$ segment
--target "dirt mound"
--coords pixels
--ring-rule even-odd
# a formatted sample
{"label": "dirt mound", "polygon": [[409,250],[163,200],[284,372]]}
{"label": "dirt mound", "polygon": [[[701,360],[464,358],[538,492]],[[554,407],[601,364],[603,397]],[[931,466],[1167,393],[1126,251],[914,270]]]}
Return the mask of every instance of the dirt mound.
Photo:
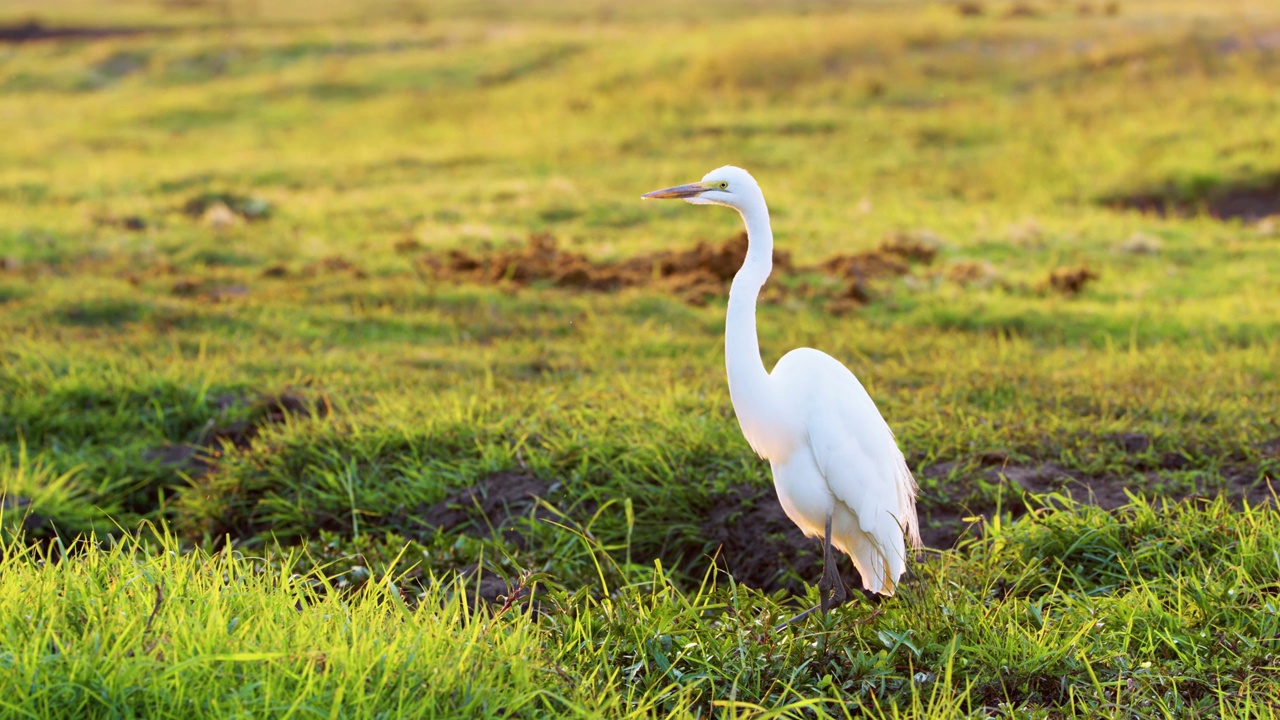
{"label": "dirt mound", "polygon": [[1061,267],[1053,269],[1041,284],[1041,290],[1052,290],[1068,296],[1073,296],[1079,294],[1089,282],[1100,277],[1099,273],[1086,266],[1082,265],[1074,267]]}
{"label": "dirt mound", "polygon": [[963,287],[985,289],[997,284],[1008,284],[1001,281],[999,273],[991,263],[984,261],[961,260],[948,267],[944,275],[949,280]]}
{"label": "dirt mound", "polygon": [[[996,449],[980,453],[970,461],[943,462],[920,469],[918,476],[939,488],[923,498],[920,510],[921,529],[926,548],[951,548],[960,538],[977,533],[975,527],[998,510],[1018,518],[1027,512],[1027,504],[1018,498],[1059,493],[1111,511],[1129,502],[1127,491],[1151,495],[1161,489],[1159,471],[1180,468],[1180,455],[1153,456],[1147,472],[1089,477],[1051,462],[1011,463],[1009,451]],[[808,538],[787,518],[772,489],[740,485],[710,496],[699,510],[702,520],[679,548],[664,546],[664,557],[678,556],[679,568],[699,573],[708,557],[714,557],[717,567],[741,585],[772,593],[802,594],[822,576],[822,558],[819,540]],[[517,471],[499,472],[434,504],[384,517],[384,522],[408,532],[437,529],[489,538],[496,533],[512,546],[526,550],[529,537],[520,531],[520,518],[555,519],[552,513],[539,507],[539,498],[563,509],[570,501],[560,484]],[[519,578],[507,578],[489,569],[470,566],[463,571],[478,588],[475,596],[487,603],[504,603],[503,597],[519,591]],[[1259,504],[1271,497],[1271,485],[1259,481],[1258,470],[1241,467],[1223,472],[1229,482],[1225,490],[1231,497]],[[1132,454],[1149,452],[1152,439],[1137,433],[1121,433],[1106,438]],[[861,588],[861,580],[849,561],[841,559],[840,571],[852,589]],[[974,489],[985,486],[1005,486],[1004,503],[999,508],[991,497]],[[1264,452],[1280,453],[1279,438],[1263,445]],[[951,498],[945,505],[929,507],[930,496]],[[1178,502],[1197,496],[1193,491],[1166,498]]]}
{"label": "dirt mound", "polygon": [[[541,282],[560,287],[597,291],[610,291],[628,287],[649,286],[662,287],[677,294],[689,302],[702,303],[722,293],[745,257],[747,244],[745,233],[718,245],[703,242],[687,250],[652,253],[617,262],[595,262],[580,254],[560,249],[554,237],[544,233],[531,236],[524,248],[497,251],[484,255],[474,255],[462,250],[451,250],[443,255],[427,254],[420,257],[420,263],[430,269],[433,276],[484,283],[508,282],[523,286]],[[775,267],[783,270],[791,268],[788,254],[774,252]]]}
{"label": "dirt mound", "polygon": [[[655,252],[613,262],[595,262],[581,254],[560,249],[554,237],[544,233],[531,236],[523,248],[494,251],[480,256],[463,250],[422,254],[418,261],[433,277],[489,284],[504,283],[526,286],[540,283],[588,291],[609,291],[631,287],[650,287],[666,290],[693,304],[703,304],[713,298],[723,296],[746,255],[748,240],[744,232],[720,243],[699,242],[690,248]],[[774,272],[783,275],[822,275],[828,282],[798,284],[799,291],[806,296],[866,303],[872,295],[866,284],[873,279],[907,274],[913,264],[931,262],[937,247],[905,237],[895,237],[885,241],[877,250],[833,257],[813,267],[794,266],[789,253],[774,251]]]}
{"label": "dirt mound", "polygon": [[100,227],[108,227],[121,229],[132,232],[141,232],[147,229],[149,223],[143,215],[118,215],[101,213],[93,215],[92,220],[94,224]]}
{"label": "dirt mound", "polygon": [[[838,314],[871,301],[873,294],[869,283],[875,279],[908,275],[913,264],[930,264],[937,255],[938,246],[902,233],[885,239],[877,249],[853,254],[838,254],[823,261],[814,268],[821,274],[834,278],[838,281],[835,291],[829,299],[828,310],[834,314]],[[814,285],[806,283],[806,289],[811,296],[823,294],[814,290]]]}

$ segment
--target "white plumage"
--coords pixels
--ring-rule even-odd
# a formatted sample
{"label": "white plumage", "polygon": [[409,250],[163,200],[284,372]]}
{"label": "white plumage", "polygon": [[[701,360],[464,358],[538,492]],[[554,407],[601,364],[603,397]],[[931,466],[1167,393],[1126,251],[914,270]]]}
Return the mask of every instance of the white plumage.
{"label": "white plumage", "polygon": [[799,449],[783,457],[770,457],[778,496],[788,516],[810,537],[822,537],[826,515],[832,515],[832,544],[851,557],[869,591],[891,596],[906,567],[905,532],[914,547],[920,543],[915,505],[916,485],[891,431],[857,378],[833,357],[807,347],[788,352],[776,365],[769,377],[787,403],[803,409],[804,441]]}
{"label": "white plumage", "polygon": [[765,370],[759,351],[755,322],[755,307],[759,291],[771,271],[773,242],[767,207],[757,182],[744,170],[726,165],[706,175],[702,181],[648,193],[644,198],[680,198],[696,204],[721,204],[737,209],[745,221],[749,239],[747,256],[731,287],[726,322],[726,363],[731,399],[742,430],[753,449],[771,463],[776,491],[786,513],[806,535],[824,540],[824,577],[820,587],[823,611],[846,599],[830,547],[850,555],[868,591],[891,596],[906,567],[908,548],[921,545],[915,508],[916,485],[892,433],[863,386],[845,366],[825,353],[805,347],[783,355],[770,374]]}

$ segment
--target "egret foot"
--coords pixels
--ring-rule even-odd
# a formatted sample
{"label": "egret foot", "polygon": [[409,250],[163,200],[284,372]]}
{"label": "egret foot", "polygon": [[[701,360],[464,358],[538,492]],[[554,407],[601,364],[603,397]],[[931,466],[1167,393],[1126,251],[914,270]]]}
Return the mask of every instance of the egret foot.
{"label": "egret foot", "polygon": [[[868,602],[874,606],[873,610],[868,616],[850,622],[854,625],[863,625],[883,614],[884,609],[881,605],[882,596],[867,590],[862,591]],[[774,626],[774,631],[779,631],[792,624],[802,621],[814,613],[823,609],[820,604],[807,609],[791,618]]]}
{"label": "egret foot", "polygon": [[773,629],[775,632],[783,629],[792,624],[802,621],[820,609],[820,605],[816,605],[779,624],[775,625]]}

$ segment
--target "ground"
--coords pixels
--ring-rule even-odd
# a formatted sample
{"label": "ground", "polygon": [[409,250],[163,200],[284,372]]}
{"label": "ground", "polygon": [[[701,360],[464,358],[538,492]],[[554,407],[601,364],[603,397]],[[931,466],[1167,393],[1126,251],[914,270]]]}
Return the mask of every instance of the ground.
{"label": "ground", "polygon": [[[1280,142],[1280,10],[1263,1],[780,3],[443,2],[299,3],[15,1],[0,9],[0,473],[3,486],[0,660],[7,711],[49,716],[408,715],[794,715],[900,717],[1256,717],[1274,714],[1280,536],[1271,483],[1280,467]],[[722,370],[724,293],[745,248],[738,217],[724,209],[639,201],[642,192],[694,180],[726,162],[748,167],[764,186],[778,249],[758,317],[766,365],[796,346],[820,347],[853,369],[890,423],[919,482],[924,550],[897,596],[777,632],[772,625],[816,598],[819,552],[786,519],[733,417]]]}

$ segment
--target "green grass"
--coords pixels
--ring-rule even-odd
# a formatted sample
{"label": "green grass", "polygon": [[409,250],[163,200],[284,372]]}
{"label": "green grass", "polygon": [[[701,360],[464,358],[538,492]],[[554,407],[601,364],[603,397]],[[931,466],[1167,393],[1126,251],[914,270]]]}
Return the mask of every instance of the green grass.
{"label": "green grass", "polygon": [[[0,20],[169,27],[168,31],[0,47],[0,433],[6,714],[39,716],[478,716],[1272,717],[1280,529],[1267,484],[1280,467],[1277,221],[1211,215],[1233,194],[1280,213],[1266,194],[1280,171],[1280,14],[1267,3],[1125,2],[1116,16],[1041,1],[1037,18],[1004,18],[1012,3],[989,2],[977,18],[944,4],[734,3],[374,3],[356,23],[345,4],[111,4],[60,1],[0,10]],[[725,162],[751,168],[767,192],[780,248],[804,265],[904,234],[935,239],[939,257],[901,277],[872,279],[870,303],[844,314],[794,292],[762,304],[759,326],[767,364],[794,346],[815,345],[849,364],[878,402],[921,481],[924,526],[936,534],[978,528],[956,548],[930,553],[880,616],[855,606],[782,633],[768,629],[801,602],[780,589],[816,581],[763,551],[737,550],[733,561],[775,566],[780,582],[766,592],[712,571],[717,532],[745,517],[771,477],[740,436],[723,381],[721,300],[698,308],[650,287],[609,293],[458,283],[432,275],[420,254],[509,248],[547,231],[565,248],[604,261],[731,236],[739,221],[728,211],[638,202],[643,191],[691,180]],[[442,530],[423,520],[461,490],[520,475],[548,486],[541,503]],[[1068,476],[1110,493],[1112,511],[1045,498]],[[466,600],[504,583],[536,585],[535,601],[475,610]],[[1075,296],[1043,289],[1052,268],[1085,265],[1100,275]],[[214,200],[245,216],[220,227],[205,216]],[[977,263],[986,277],[961,284],[956,275]],[[1124,209],[1156,198],[1169,214]]]}
{"label": "green grass", "polygon": [[534,604],[471,612],[465,581],[435,583],[417,595],[407,594],[401,578],[378,567],[359,589],[343,589],[318,572],[299,569],[299,555],[181,552],[172,536],[143,547],[132,540],[41,550],[9,543],[3,558],[5,702],[9,712],[48,716],[336,715],[350,717],[425,716],[611,716],[760,714],[1021,717],[1053,707],[1066,714],[1160,717],[1273,717],[1277,701],[1274,646],[1280,619],[1274,600],[1279,547],[1272,509],[1235,508],[1222,501],[1167,507],[1136,501],[1114,514],[1081,505],[986,526],[983,539],[932,559],[871,624],[851,624],[845,612],[787,632],[768,629],[788,612],[778,601],[713,577],[687,590],[674,585],[658,561],[652,569],[611,566],[607,549],[580,537],[603,566],[596,586],[568,589],[546,578]]}

